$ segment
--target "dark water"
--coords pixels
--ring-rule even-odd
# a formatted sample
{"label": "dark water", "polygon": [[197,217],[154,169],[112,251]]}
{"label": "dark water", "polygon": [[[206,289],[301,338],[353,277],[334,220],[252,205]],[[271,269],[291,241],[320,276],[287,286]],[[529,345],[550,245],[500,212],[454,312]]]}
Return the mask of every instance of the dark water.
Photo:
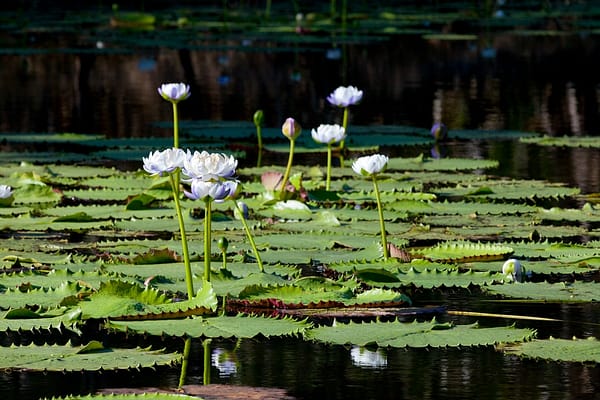
{"label": "dark water", "polygon": [[[171,119],[171,109],[155,92],[160,83],[182,81],[191,84],[192,97],[180,105],[181,119],[249,120],[257,108],[265,110],[266,126],[279,126],[287,116],[294,116],[308,129],[340,118],[339,112],[327,104],[324,98],[339,85],[356,85],[365,92],[363,103],[352,108],[352,125],[378,124],[428,127],[439,118],[452,129],[478,129],[533,131],[554,136],[600,135],[600,47],[596,36],[573,35],[541,37],[499,34],[474,41],[428,41],[419,37],[403,36],[375,43],[338,45],[342,59],[327,59],[331,45],[287,48],[239,39],[218,43],[201,41],[197,49],[122,46],[111,42],[105,34],[87,31],[78,36],[39,32],[15,35],[0,32],[0,132],[64,132],[97,133],[113,137],[170,135],[155,123]],[[300,399],[599,399],[600,370],[597,366],[524,360],[489,349],[382,349],[367,362],[353,359],[353,348],[319,345],[293,339],[243,340],[226,372],[212,367],[212,382],[284,388]],[[600,191],[600,154],[599,150],[544,148],[519,144],[513,141],[488,142],[473,141],[448,144],[448,155],[500,159],[499,175],[521,178],[540,178],[573,184],[588,193]],[[7,400],[89,392],[106,387],[135,386],[177,386],[180,371],[160,368],[126,373],[0,373],[0,398]],[[534,315],[565,319],[566,324],[517,322],[516,326],[538,328],[538,337],[559,336],[563,338],[600,336],[600,328],[579,321],[600,321],[597,305],[472,305],[463,297],[452,305],[480,311]],[[194,341],[188,383],[202,383],[202,345]],[[214,340],[213,351],[230,352],[236,343]],[[172,350],[182,351],[184,345],[175,340],[163,344]],[[489,45],[495,49],[495,57],[483,57]],[[481,323],[506,325],[514,321],[494,320]],[[462,317],[461,324],[476,320]]]}
{"label": "dark water", "polygon": [[[246,340],[234,351],[236,343],[232,341],[212,341],[211,350],[213,356],[228,354],[229,358],[212,364],[210,382],[245,386],[283,388],[297,399],[510,399],[520,400],[541,399],[597,399],[600,383],[600,368],[592,365],[525,360],[496,351],[492,348],[397,349],[361,350],[368,355],[359,358],[357,347],[327,346],[292,339]],[[126,372],[42,373],[0,373],[0,394],[3,399],[34,399],[46,396],[90,393],[108,388],[151,387],[170,389],[177,387],[179,380],[179,370],[160,368]],[[189,364],[186,385],[199,385],[203,383],[203,351],[200,341],[193,341]],[[183,351],[183,340],[166,343],[169,350]]]}
{"label": "dark water", "polygon": [[[288,116],[294,116],[307,129],[326,123],[339,122],[341,114],[324,100],[338,85],[355,85],[365,92],[362,104],[352,107],[351,124],[406,125],[429,128],[434,120],[441,120],[451,129],[519,130],[557,136],[600,135],[600,76],[597,72],[600,61],[600,47],[596,36],[573,34],[562,36],[522,36],[505,33],[470,41],[434,41],[415,36],[401,36],[365,44],[309,45],[292,47],[242,39],[219,41],[199,38],[196,48],[135,47],[135,39],[123,45],[102,32],[88,32],[79,36],[39,32],[0,37],[0,89],[0,132],[71,132],[104,134],[110,137],[170,135],[170,131],[156,126],[157,122],[171,120],[171,109],[156,93],[161,83],[182,81],[191,84],[192,97],[181,104],[180,115],[183,120],[250,120],[257,109],[264,109],[266,126],[279,127]],[[487,157],[502,161],[498,174],[520,178],[542,178],[576,185],[587,193],[600,191],[600,156],[598,150],[554,148],[521,145],[513,141],[487,143],[473,141],[449,145],[448,156]],[[328,59],[331,49],[339,49],[339,59]],[[490,45],[495,51],[495,57],[483,56]]]}

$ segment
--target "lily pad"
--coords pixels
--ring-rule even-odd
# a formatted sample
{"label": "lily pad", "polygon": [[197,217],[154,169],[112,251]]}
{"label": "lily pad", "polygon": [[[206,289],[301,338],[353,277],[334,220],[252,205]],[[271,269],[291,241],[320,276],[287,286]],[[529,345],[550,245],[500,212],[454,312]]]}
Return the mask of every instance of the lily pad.
{"label": "lily pad", "polygon": [[192,337],[229,338],[233,337],[240,338],[253,338],[259,336],[265,337],[299,335],[311,326],[308,322],[295,320],[291,318],[280,319],[254,316],[246,316],[238,315],[233,317],[223,316],[208,318],[196,317],[179,320],[133,321],[110,321],[108,327],[113,329],[131,331],[159,336],[165,335],[183,337],[183,336]]}
{"label": "lily pad", "polygon": [[126,370],[144,368],[152,368],[162,365],[171,366],[181,362],[181,355],[174,353],[167,353],[160,351],[137,348],[131,349],[105,348],[100,342],[91,342],[84,346],[73,346],[69,344],[63,346],[57,345],[49,345],[39,346],[32,344],[28,346],[20,346],[0,347],[0,370],[53,371],[89,371],[112,370]]}
{"label": "lily pad", "polygon": [[575,338],[571,339],[560,339],[552,337],[546,340],[535,340],[508,346],[503,349],[505,352],[527,358],[561,362],[593,363],[600,364],[600,344],[596,338],[580,339]]}
{"label": "lily pad", "polygon": [[535,337],[535,331],[528,329],[520,329],[513,327],[482,328],[478,324],[464,325],[456,325],[449,323],[441,323],[434,320],[428,322],[419,322],[405,323],[397,321],[390,322],[350,323],[346,324],[336,323],[332,326],[325,326],[314,328],[307,332],[306,336],[310,339],[331,344],[349,345],[350,344],[362,346],[375,345],[382,347],[414,348],[431,347],[484,346],[518,342],[530,340]]}

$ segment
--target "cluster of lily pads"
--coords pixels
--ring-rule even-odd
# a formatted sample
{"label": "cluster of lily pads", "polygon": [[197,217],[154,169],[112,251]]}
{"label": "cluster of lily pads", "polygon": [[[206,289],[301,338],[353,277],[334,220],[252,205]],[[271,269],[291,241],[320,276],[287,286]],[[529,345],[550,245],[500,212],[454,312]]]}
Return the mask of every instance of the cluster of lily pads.
{"label": "cluster of lily pads", "polygon": [[[341,127],[318,127],[310,136],[328,147],[325,173],[319,165],[294,165],[291,173],[293,153],[321,151],[294,142],[302,140],[300,124],[290,117],[280,130],[290,142],[288,166],[237,167],[240,155],[215,146],[211,134],[181,135],[176,105],[190,95],[187,84],[165,84],[158,91],[174,108],[174,145],[148,151],[146,142],[137,148],[139,169],[120,170],[86,161],[72,165],[57,163],[7,163],[1,177],[0,197],[12,199],[0,208],[2,267],[0,278],[0,327],[12,345],[0,348],[0,370],[46,371],[115,370],[162,366],[172,368],[185,361],[185,354],[148,349],[110,348],[97,341],[75,345],[20,345],[18,334],[27,330],[43,338],[49,333],[77,336],[93,322],[106,332],[202,339],[227,338],[243,339],[280,336],[338,345],[372,346],[405,348],[463,346],[495,346],[508,353],[537,358],[598,363],[597,341],[538,338],[534,329],[518,326],[508,314],[505,326],[487,326],[483,323],[459,324],[451,319],[452,303],[434,318],[398,319],[409,306],[418,307],[423,292],[450,288],[467,289],[496,300],[594,302],[600,298],[600,288],[590,279],[600,266],[600,209],[594,196],[582,196],[576,188],[545,182],[499,178],[483,172],[499,165],[496,160],[405,158],[384,155],[377,146],[361,147],[361,127],[348,134],[346,115]],[[339,167],[332,167],[331,149],[338,142]],[[266,136],[263,152],[281,151]],[[581,208],[560,208],[565,200],[579,200]],[[204,145],[204,151],[180,149],[180,139],[193,149]],[[436,140],[427,133],[420,140],[430,144]],[[374,310],[388,320],[371,320]],[[234,133],[221,126],[222,138]],[[414,146],[415,128],[406,143]],[[353,159],[352,167],[344,165],[344,156]],[[376,135],[362,129],[377,144]]]}

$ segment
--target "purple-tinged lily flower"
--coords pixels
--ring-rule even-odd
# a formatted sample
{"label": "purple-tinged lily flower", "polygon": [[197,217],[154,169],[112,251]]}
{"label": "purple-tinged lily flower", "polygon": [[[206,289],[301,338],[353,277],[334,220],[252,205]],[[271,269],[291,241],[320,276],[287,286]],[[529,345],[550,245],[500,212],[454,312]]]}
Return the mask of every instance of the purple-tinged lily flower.
{"label": "purple-tinged lily flower", "polygon": [[286,120],[282,126],[282,132],[287,138],[291,140],[295,140],[301,133],[302,129],[301,125],[293,118],[292,119],[291,117],[286,119]]}
{"label": "purple-tinged lily flower", "polygon": [[158,89],[158,94],[166,100],[175,103],[189,98],[191,94],[189,85],[182,83],[169,83],[163,84]]}
{"label": "purple-tinged lily flower", "polygon": [[190,191],[184,191],[185,195],[192,200],[201,200],[205,201],[211,199],[218,202],[221,202],[228,198],[237,188],[235,181],[205,181],[198,179],[192,179],[190,187]]}
{"label": "purple-tinged lily flower", "polygon": [[430,132],[435,141],[442,141],[446,139],[447,137],[448,130],[446,126],[442,123],[440,122],[436,122],[432,127]]}

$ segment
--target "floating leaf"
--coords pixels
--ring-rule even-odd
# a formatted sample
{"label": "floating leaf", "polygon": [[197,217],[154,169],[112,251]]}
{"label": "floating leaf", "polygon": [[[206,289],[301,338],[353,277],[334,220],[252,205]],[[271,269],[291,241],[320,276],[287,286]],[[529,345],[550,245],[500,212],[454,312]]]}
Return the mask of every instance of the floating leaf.
{"label": "floating leaf", "polygon": [[483,287],[484,290],[490,293],[507,297],[524,299],[542,302],[591,302],[600,300],[600,285],[594,282],[576,282],[561,282],[553,284],[546,282],[535,283],[531,282],[527,282],[518,284],[498,285],[494,285]]}
{"label": "floating leaf", "polygon": [[425,158],[422,155],[416,158],[391,158],[388,163],[388,170],[415,171],[419,171],[423,170],[434,171],[462,171],[478,169],[486,169],[495,168],[500,164],[496,161],[488,160],[450,158],[437,159],[429,158]]}
{"label": "floating leaf", "polygon": [[181,356],[176,353],[165,353],[161,351],[154,351],[137,348],[129,349],[105,348],[101,345],[96,345],[93,350],[89,346],[53,345],[36,346],[32,344],[28,346],[20,346],[0,347],[0,370],[4,370],[49,371],[82,371],[119,370],[145,368],[151,368],[161,365],[172,365],[180,361]]}
{"label": "floating leaf", "polygon": [[514,251],[511,247],[499,244],[487,243],[457,242],[446,242],[426,249],[418,250],[418,254],[425,258],[434,261],[438,261],[455,262],[471,260],[497,260],[505,257]]}
{"label": "floating leaf", "polygon": [[145,193],[140,194],[129,198],[127,201],[126,210],[140,210],[147,209],[151,203],[155,201],[157,198]]}
{"label": "floating leaf", "polygon": [[77,396],[72,395],[64,397],[53,397],[49,400],[104,400],[102,399],[111,400],[202,400],[202,398],[195,396],[190,396],[179,393],[166,393],[156,392],[146,393],[141,394],[139,393],[136,394],[132,393],[131,394],[123,393],[99,394],[93,394]]}
{"label": "floating leaf", "polygon": [[579,147],[600,148],[600,138],[593,136],[588,137],[576,136],[578,137],[569,136],[555,137],[544,135],[543,137],[523,138],[519,139],[522,143],[542,145],[543,146],[570,147]]}
{"label": "floating leaf", "polygon": [[118,321],[111,321],[109,327],[114,329],[131,331],[158,336],[198,337],[221,338],[253,338],[259,335],[266,337],[297,335],[302,333],[312,325],[304,321],[298,321],[291,318],[278,319],[265,317],[237,315],[233,317],[222,316],[207,318],[196,317],[177,320],[133,321],[122,322]]}
{"label": "floating leaf", "polygon": [[52,222],[88,222],[93,221],[93,218],[85,212],[81,211],[76,213],[59,217],[55,218]]}
{"label": "floating leaf", "polygon": [[600,363],[600,343],[596,338],[580,339],[558,339],[552,337],[546,340],[535,340],[505,347],[503,350],[508,353],[518,355],[525,358],[540,359],[551,361],[589,363]]}
{"label": "floating leaf", "polygon": [[78,395],[80,396],[71,395],[64,397],[52,397],[51,400],[104,400],[102,399],[111,400],[202,400],[202,398],[195,396],[190,396],[179,393],[177,393],[145,392],[147,393],[139,394],[114,393],[108,394],[86,395]]}
{"label": "floating leaf", "polygon": [[[15,332],[34,331],[38,332],[44,330],[49,331],[53,329],[63,332],[65,330],[77,333],[80,333],[76,325],[79,315],[77,312],[67,312],[64,309],[47,314],[35,313],[29,310],[11,310],[3,315],[12,315],[12,318],[0,318],[0,331],[5,332]],[[64,314],[59,314],[61,310]],[[26,318],[21,318],[23,316]]]}
{"label": "floating leaf", "polygon": [[500,343],[510,343],[530,340],[535,336],[535,331],[528,329],[519,329],[512,327],[482,328],[477,324],[465,325],[456,325],[449,323],[440,323],[433,320],[429,322],[419,322],[405,323],[397,321],[390,322],[350,323],[346,324],[336,323],[332,326],[323,326],[312,329],[306,333],[307,338],[327,343],[345,345],[351,344],[365,346],[374,344],[380,347],[397,347],[401,348],[410,347],[443,347],[496,345]]}
{"label": "floating leaf", "polygon": [[396,276],[399,281],[399,285],[393,285],[390,283],[368,282],[376,286],[385,286],[390,287],[410,284],[417,287],[430,288],[449,287],[460,287],[467,288],[468,286],[490,284],[501,281],[505,278],[501,273],[481,272],[472,271],[462,272],[450,269],[430,269],[426,268],[420,271],[414,268],[410,268],[407,272],[400,271]]}

